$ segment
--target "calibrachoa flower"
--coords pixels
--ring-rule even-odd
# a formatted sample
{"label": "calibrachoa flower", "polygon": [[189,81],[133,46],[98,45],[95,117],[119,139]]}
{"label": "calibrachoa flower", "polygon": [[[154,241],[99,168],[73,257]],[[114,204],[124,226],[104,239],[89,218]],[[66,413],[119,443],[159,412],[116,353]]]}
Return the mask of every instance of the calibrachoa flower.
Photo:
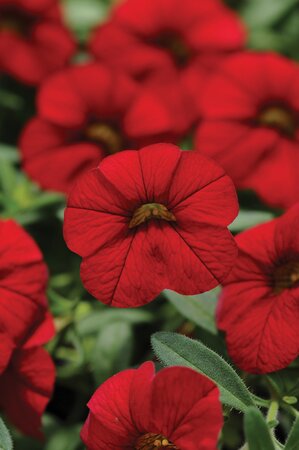
{"label": "calibrachoa flower", "polygon": [[190,369],[182,367],[172,367],[164,369],[155,375],[154,363],[146,362],[137,369],[131,369],[123,371],[109,379],[95,392],[88,405],[90,412],[81,433],[81,437],[88,450],[119,450],[123,449],[148,450],[157,448],[183,450],[216,450],[218,437],[223,424],[222,410],[219,398],[219,391],[214,383],[202,375]]}
{"label": "calibrachoa flower", "polygon": [[165,92],[174,87],[167,85],[173,73],[177,78],[175,84],[177,93],[184,94],[186,98],[186,113],[193,109],[193,120],[198,119],[198,112],[194,100],[201,92],[207,76],[223,57],[230,53],[243,47],[245,39],[244,29],[237,16],[220,1],[216,0],[203,1],[193,0],[134,0],[128,0],[123,2],[115,8],[109,21],[105,24],[98,27],[93,33],[90,45],[91,52],[98,60],[104,61],[120,70],[127,72],[140,82],[154,85],[163,82]]}
{"label": "calibrachoa flower", "polygon": [[209,290],[223,281],[233,265],[236,255],[236,246],[233,238],[226,227],[236,217],[238,206],[234,186],[223,170],[213,162],[196,152],[183,152],[176,146],[169,144],[156,144],[137,151],[125,151],[104,159],[97,168],[83,175],[76,184],[70,195],[65,215],[64,234],[69,248],[83,257],[81,276],[86,289],[104,303],[120,307],[139,306],[150,301],[166,288],[185,294],[194,294]]}
{"label": "calibrachoa flower", "polygon": [[[3,368],[3,355],[1,355],[0,362],[0,408],[14,425],[25,434],[40,439],[44,436],[41,430],[41,417],[51,397],[55,379],[55,367],[50,356],[41,346],[54,336],[54,330],[52,318],[48,315],[45,315],[44,321],[19,347],[14,347],[7,365]],[[3,340],[1,347],[9,343]]]}
{"label": "calibrachoa flower", "polygon": [[63,66],[69,61],[75,50],[75,43],[70,33],[63,24],[58,0],[0,0],[0,70],[9,74],[25,83],[32,84],[37,84],[47,75]]}
{"label": "calibrachoa flower", "polygon": [[243,28],[236,15],[217,0],[211,0],[207,2],[200,2],[196,0],[187,0],[183,3],[179,0],[127,0],[114,9],[111,20],[104,25],[100,25],[93,35],[90,46],[95,57],[108,62],[118,68],[128,72],[139,80],[146,80],[154,75],[160,77],[161,73],[178,72],[187,76],[192,69],[201,70],[211,65],[213,60],[218,59],[219,54],[226,53],[240,49],[244,43],[244,33]]}
{"label": "calibrachoa flower", "polygon": [[251,188],[269,205],[288,208],[299,200],[298,172],[299,162],[298,150],[299,146],[299,66],[291,61],[274,54],[248,52],[231,57],[207,85],[202,101],[203,122],[197,131],[196,148],[216,159],[233,179],[238,188]]}
{"label": "calibrachoa flower", "polygon": [[176,96],[168,99],[166,103],[161,101],[159,91],[140,90],[136,84],[125,75],[121,75],[98,64],[92,63],[66,69],[50,77],[42,86],[38,99],[39,116],[30,121],[22,134],[20,142],[24,170],[44,188],[68,192],[77,176],[89,168],[96,167],[103,157],[127,148],[136,148],[143,145],[163,140],[171,141],[176,139],[187,129],[186,117]]}
{"label": "calibrachoa flower", "polygon": [[23,432],[36,437],[40,437],[41,415],[50,397],[54,381],[54,368],[50,357],[40,346],[48,341],[54,335],[54,328],[52,319],[48,311],[45,293],[47,278],[47,270],[40,251],[32,239],[21,227],[11,220],[0,221],[0,350],[0,407],[14,424]]}
{"label": "calibrachoa flower", "polygon": [[239,256],[233,269],[225,282],[218,310],[218,325],[220,329],[226,332],[226,338],[229,354],[238,366],[249,372],[256,373],[266,373],[281,369],[289,365],[299,354],[299,338],[297,330],[297,326],[299,319],[299,244],[298,237],[299,213],[299,205],[296,205],[283,216],[279,218],[246,231],[236,237],[239,250]]}

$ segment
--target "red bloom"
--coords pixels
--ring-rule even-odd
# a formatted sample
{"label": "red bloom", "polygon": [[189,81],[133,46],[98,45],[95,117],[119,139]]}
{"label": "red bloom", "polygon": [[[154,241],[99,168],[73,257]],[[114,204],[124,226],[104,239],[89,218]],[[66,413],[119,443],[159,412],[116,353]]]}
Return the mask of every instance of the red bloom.
{"label": "red bloom", "polygon": [[214,66],[219,63],[219,59],[231,52],[242,48],[245,40],[243,27],[234,13],[217,0],[211,0],[207,2],[195,0],[183,1],[177,0],[148,0],[126,0],[116,7],[109,22],[98,27],[93,34],[90,45],[91,52],[96,58],[132,75],[136,80],[155,85],[163,80],[165,93],[168,89],[167,84],[172,74],[176,75],[176,89],[178,93],[186,95],[186,112],[193,108],[193,120],[197,119],[194,98],[197,98],[207,75]]}
{"label": "red bloom", "polygon": [[45,290],[47,279],[47,270],[40,251],[29,235],[18,225],[12,221],[0,221],[0,313],[0,343],[0,408],[4,410],[9,419],[23,432],[36,437],[40,437],[41,415],[50,397],[54,381],[54,368],[50,357],[40,346],[49,340],[54,334],[53,321],[48,312],[45,296]]}
{"label": "red bloom", "polygon": [[5,413],[9,420],[21,431],[25,434],[39,439],[43,437],[41,430],[41,417],[51,397],[55,379],[55,368],[51,358],[45,350],[39,345],[47,342],[53,335],[53,324],[51,316],[47,316],[44,323],[35,332],[22,346],[14,349],[9,362],[4,371],[0,371],[0,407]]}
{"label": "red bloom", "polygon": [[275,54],[245,53],[230,58],[208,84],[203,98],[202,107],[204,120],[197,133],[196,147],[217,160],[234,180],[238,188],[252,188],[268,204],[287,208],[299,200],[298,174],[299,158],[299,98],[298,94],[299,68],[295,63]]}
{"label": "red bloom", "polygon": [[298,204],[282,217],[244,232],[237,236],[237,243],[239,247],[239,256],[233,270],[225,282],[218,310],[218,324],[220,329],[226,332],[226,337],[229,354],[239,367],[249,372],[256,373],[265,373],[281,369],[287,366],[299,355],[299,339],[297,328],[299,317],[299,246],[298,242],[299,206]]}
{"label": "red bloom", "polygon": [[0,69],[27,84],[37,84],[47,75],[51,72],[60,68],[66,64],[75,51],[75,43],[70,33],[62,23],[58,0],[0,0]]}
{"label": "red bloom", "polygon": [[216,450],[218,436],[223,424],[222,409],[219,400],[219,392],[214,383],[207,378],[190,369],[182,367],[172,367],[161,370],[156,376],[153,363],[147,362],[136,370],[132,369],[124,371],[112,377],[99,387],[88,404],[90,413],[81,433],[81,437],[88,450],[94,450],[149,449],[158,447],[181,450]]}
{"label": "red bloom", "polygon": [[166,104],[161,101],[157,91],[153,93],[148,90],[140,91],[136,84],[125,75],[120,75],[98,64],[87,64],[69,68],[53,76],[42,85],[38,100],[38,108],[40,116],[33,119],[26,127],[20,141],[24,170],[44,188],[68,192],[77,176],[89,168],[96,167],[101,159],[108,154],[117,152],[125,148],[136,148],[143,145],[163,140],[173,141],[187,129],[186,118],[176,96],[169,98]]}
{"label": "red bloom", "polygon": [[223,281],[231,268],[236,256],[236,246],[227,226],[235,217],[238,209],[233,183],[217,165],[196,152],[183,152],[172,144],[156,144],[137,151],[125,151],[104,159],[98,167],[82,176],[70,194],[65,217],[65,239],[70,249],[83,257],[81,268],[82,280],[88,291],[103,302],[117,307],[140,306],[155,298],[163,289],[168,288],[184,294],[193,294],[209,290]]}
{"label": "red bloom", "polygon": [[187,76],[189,72],[195,69],[200,70],[210,65],[213,59],[218,58],[219,54],[230,52],[240,49],[244,43],[244,33],[243,28],[234,13],[217,0],[211,0],[207,2],[199,2],[195,0],[187,0],[183,3],[178,0],[164,0],[162,5],[160,0],[126,0],[114,10],[111,20],[106,24],[101,26],[95,31],[90,44],[91,50],[95,57],[108,62],[118,68],[128,72],[139,80],[146,80],[164,73],[176,72]]}

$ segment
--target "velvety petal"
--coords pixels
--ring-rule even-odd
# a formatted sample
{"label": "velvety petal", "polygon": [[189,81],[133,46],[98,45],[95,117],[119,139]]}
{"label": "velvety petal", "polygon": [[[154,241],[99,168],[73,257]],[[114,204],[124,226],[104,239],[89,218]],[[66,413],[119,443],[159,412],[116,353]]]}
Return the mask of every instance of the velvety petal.
{"label": "velvety petal", "polygon": [[215,159],[225,170],[232,178],[239,188],[246,184],[246,176],[250,175],[262,159],[272,150],[279,140],[279,136],[275,130],[264,128],[256,128],[234,121],[206,121],[199,127],[196,135],[195,144],[196,149]]}
{"label": "velvety petal", "polygon": [[19,350],[15,352],[9,366],[5,372],[0,378],[0,405],[11,422],[21,431],[26,434],[36,438],[41,438],[43,435],[41,431],[41,417],[48,402],[51,396],[54,383],[55,373],[54,365],[50,357],[44,349],[40,348],[34,348],[26,350]]}
{"label": "velvety petal", "polygon": [[[218,230],[213,228],[193,226],[189,234],[158,221],[151,223],[143,225],[133,234],[125,236],[121,241],[102,248],[101,251],[83,260],[81,267],[81,277],[86,288],[90,293],[103,302],[119,307],[139,306],[153,300],[163,289],[172,289],[183,294],[190,295],[210,290],[221,282],[229,270],[236,256],[236,248],[232,237],[229,232],[225,233],[223,229]],[[217,250],[211,254],[210,248],[212,242],[217,244]],[[218,242],[221,235],[221,244]],[[197,228],[198,235],[194,232]]]}
{"label": "velvety petal", "polygon": [[54,320],[52,316],[48,310],[44,315],[44,316],[35,328],[32,328],[32,332],[22,347],[26,349],[39,346],[47,343],[54,337],[55,333],[55,325]]}
{"label": "velvety petal", "polygon": [[151,429],[150,424],[151,426],[152,410],[151,411],[152,403],[152,383],[155,377],[155,366],[153,362],[149,361],[142,364],[134,373],[130,391],[130,409],[133,422],[141,435],[142,433],[146,434]]}
{"label": "velvety petal", "polygon": [[54,23],[51,21],[42,23],[42,22],[35,27],[32,34],[32,38],[36,47],[37,57],[44,67],[44,75],[46,75],[65,66],[75,52],[76,48],[76,44],[69,30],[68,30],[59,23]]}
{"label": "velvety petal", "polygon": [[51,121],[59,125],[69,127],[81,126],[85,122],[87,111],[87,107],[77,91],[72,88],[70,74],[73,69],[68,69],[70,70],[57,73],[46,80],[41,87],[37,99],[37,105],[41,117]]}
{"label": "velvety petal", "polygon": [[189,42],[198,50],[207,51],[211,50],[224,51],[238,50],[243,43],[245,43],[245,26],[243,26],[234,13],[230,11],[222,10],[219,7],[219,12],[213,15],[196,27],[195,26],[190,30],[189,37]]}
{"label": "velvety petal", "polygon": [[[168,204],[169,208],[173,209],[180,205],[180,203],[184,202],[195,194],[207,188],[211,185],[217,189],[217,182],[223,178],[227,178],[222,168],[214,163],[212,160],[208,159],[199,152],[186,151],[181,154],[180,162],[173,174],[172,182],[170,186],[168,197]],[[232,201],[232,207],[235,207],[235,201]],[[227,184],[229,184],[230,180],[227,180]]]}
{"label": "velvety petal", "polygon": [[278,255],[288,256],[289,258],[296,255],[297,258],[299,258],[299,247],[298,236],[297,232],[299,223],[299,205],[298,203],[290,209],[282,216],[279,219],[276,223],[274,239],[275,241],[275,248]]}
{"label": "velvety petal", "polygon": [[161,433],[174,443],[180,448],[185,449],[196,450],[201,447],[201,441],[210,438],[211,440],[211,446],[206,449],[214,450],[217,444],[218,438],[223,422],[221,406],[219,400],[219,392],[215,385],[207,378],[190,369],[181,367],[171,367],[163,370],[157,374],[152,383],[151,410],[150,430],[153,432]]}
{"label": "velvety petal", "polygon": [[98,450],[109,447],[116,450],[120,448],[126,448],[135,441],[138,432],[132,420],[129,403],[130,399],[130,391],[135,370],[130,369],[119,373],[110,378],[102,384],[94,394],[88,404],[91,413],[89,417],[89,422],[82,431],[81,436],[88,448]]}
{"label": "velvety petal", "polygon": [[13,351],[15,346],[13,342],[5,330],[1,330],[0,333],[0,377],[2,373],[3,373],[7,366],[10,360]]}
{"label": "velvety petal", "polygon": [[[37,84],[43,77],[44,73],[43,68],[38,59],[35,47],[26,41],[24,41],[17,36],[9,33],[1,33],[0,40],[0,53],[1,69],[28,84]],[[15,57],[11,57],[12,53]]]}
{"label": "velvety petal", "polygon": [[297,148],[297,143],[285,138],[281,137],[275,146],[269,154],[267,158],[262,159],[259,164],[246,180],[245,186],[254,190],[266,204],[275,207],[289,208],[299,200],[299,189],[297,181],[299,174],[299,162]]}
{"label": "velvety petal", "polygon": [[[225,325],[227,347],[231,357],[240,368],[252,373],[266,373],[278,370],[288,366],[299,354],[299,341],[296,329],[296,324],[299,318],[298,301],[298,294],[293,294],[292,290],[287,290],[278,295],[271,294],[266,286],[259,288],[256,284],[249,288],[248,283],[238,283],[234,288],[234,284],[224,289],[222,302],[227,302],[227,298],[233,307],[230,312],[231,316],[229,329]],[[221,328],[224,329],[222,320]]]}
{"label": "velvety petal", "polygon": [[193,222],[198,224],[207,223],[211,225],[226,227],[234,220],[238,213],[238,202],[234,186],[230,178],[226,176],[223,176],[215,181],[203,187],[203,188],[188,196],[172,209],[177,221],[178,226],[186,230],[188,229],[188,225]]}

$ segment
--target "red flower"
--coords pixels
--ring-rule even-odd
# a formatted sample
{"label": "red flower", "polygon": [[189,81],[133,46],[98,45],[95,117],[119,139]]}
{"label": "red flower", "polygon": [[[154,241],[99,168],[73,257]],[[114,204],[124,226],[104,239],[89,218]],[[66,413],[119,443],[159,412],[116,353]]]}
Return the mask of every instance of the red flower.
{"label": "red flower", "polygon": [[136,148],[143,145],[163,140],[173,141],[187,129],[186,118],[176,96],[168,99],[166,104],[161,101],[157,90],[153,93],[145,89],[140,91],[136,84],[125,75],[120,75],[98,64],[87,64],[69,68],[54,75],[43,84],[38,99],[39,116],[29,122],[21,138],[20,143],[25,171],[44,188],[68,192],[77,176],[89,168],[96,167],[101,159],[108,154],[117,152],[125,148]]}
{"label": "red flower", "polygon": [[47,278],[47,270],[40,251],[29,235],[14,221],[0,221],[0,344],[0,408],[4,410],[9,419],[24,433],[37,437],[41,436],[39,429],[41,424],[40,417],[49,399],[54,381],[54,370],[52,360],[40,346],[49,340],[54,334],[53,321],[48,311],[45,293]]}
{"label": "red flower", "polygon": [[11,342],[10,349],[20,346],[27,340],[28,336],[34,329],[42,321],[47,310],[47,304],[45,293],[47,278],[47,268],[43,260],[41,252],[31,237],[17,224],[11,220],[4,221],[0,220],[0,227],[0,330],[9,337]]}
{"label": "red flower", "polygon": [[238,188],[251,188],[268,204],[287,208],[299,200],[298,174],[299,158],[299,98],[298,94],[299,76],[299,68],[295,63],[275,54],[245,53],[230,58],[207,85],[202,103],[204,121],[197,131],[196,147],[217,160],[234,180]]}
{"label": "red flower", "polygon": [[150,449],[157,447],[181,450],[216,450],[218,436],[223,424],[222,412],[218,389],[211,380],[190,369],[182,367],[172,367],[161,370],[156,376],[153,363],[147,362],[137,369],[129,369],[118,374],[109,379],[99,387],[88,404],[90,412],[81,433],[81,437],[88,450],[117,450],[133,448],[137,450]]}
{"label": "red flower", "polygon": [[298,242],[299,204],[280,218],[246,231],[237,236],[237,243],[239,247],[239,256],[233,270],[225,282],[218,310],[218,324],[220,329],[226,332],[226,337],[229,354],[238,366],[249,372],[256,373],[265,373],[281,369],[289,365],[299,354],[299,339],[297,328],[299,317],[299,247]]}
{"label": "red flower", "polygon": [[195,100],[201,90],[207,75],[224,56],[231,52],[243,48],[245,38],[243,27],[234,13],[217,0],[211,0],[207,2],[195,0],[187,0],[183,2],[178,0],[143,0],[127,0],[115,8],[110,21],[95,30],[91,40],[90,47],[91,52],[99,61],[104,61],[120,70],[125,71],[138,80],[153,85],[162,81],[164,85],[164,92],[168,91],[168,82],[172,75],[176,75],[177,79],[175,84],[177,93],[186,95],[186,112],[193,112],[192,121],[198,119],[198,112],[195,107]]}
{"label": "red flower", "polygon": [[3,372],[0,369],[0,407],[5,413],[9,420],[21,431],[25,434],[40,439],[44,437],[41,431],[41,417],[51,397],[55,379],[55,367],[50,356],[40,345],[47,342],[53,335],[53,324],[51,316],[46,316],[45,321],[25,343],[20,347],[14,349],[8,364]]}
{"label": "red flower", "polygon": [[25,83],[34,85],[38,83],[47,75],[51,72],[60,68],[66,64],[75,51],[75,44],[70,33],[62,23],[58,0],[0,0],[0,69]]}
{"label": "red flower", "polygon": [[199,2],[195,0],[187,0],[183,3],[178,0],[164,0],[162,5],[160,0],[127,0],[115,9],[109,22],[95,30],[90,46],[92,52],[96,58],[106,61],[118,68],[126,71],[138,79],[143,81],[161,74],[175,72],[187,77],[189,71],[196,69],[200,71],[204,67],[209,67],[214,58],[218,59],[219,54],[226,53],[240,49],[244,43],[244,32],[241,24],[234,13],[217,0],[211,0],[207,2]]}
{"label": "red flower", "polygon": [[82,176],[70,194],[66,211],[64,233],[69,248],[83,257],[81,268],[81,277],[88,291],[103,302],[117,307],[140,306],[155,298],[163,289],[168,288],[184,294],[193,294],[209,290],[223,281],[231,268],[236,256],[236,247],[233,239],[226,227],[235,217],[238,209],[235,191],[232,182],[216,164],[195,152],[183,152],[172,144],[156,144],[137,151],[125,151],[104,159],[98,167]]}

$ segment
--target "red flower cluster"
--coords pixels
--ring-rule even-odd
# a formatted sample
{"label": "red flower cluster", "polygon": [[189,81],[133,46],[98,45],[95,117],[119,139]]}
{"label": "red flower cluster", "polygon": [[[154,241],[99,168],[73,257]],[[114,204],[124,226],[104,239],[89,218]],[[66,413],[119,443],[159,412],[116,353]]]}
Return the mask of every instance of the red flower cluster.
{"label": "red flower cluster", "polygon": [[41,346],[48,341],[54,334],[53,320],[49,314],[45,297],[45,290],[47,279],[47,270],[40,251],[34,242],[21,227],[11,220],[0,222],[0,309],[1,313],[0,324],[0,407],[15,426],[25,433],[34,437],[41,437],[41,416],[50,398],[54,382],[55,372],[51,358]]}
{"label": "red flower cluster", "polygon": [[219,434],[223,424],[222,411],[217,387],[209,379],[190,369],[181,367],[173,367],[164,369],[155,376],[153,363],[147,362],[137,369],[126,370],[112,377],[99,387],[88,404],[90,412],[81,434],[83,440],[88,450],[152,449],[161,447],[176,450],[215,450]]}
{"label": "red flower cluster", "polygon": [[50,73],[62,67],[69,61],[75,50],[75,43],[70,33],[65,27],[62,22],[60,9],[58,0],[0,0],[0,70],[5,72],[17,78],[23,82],[34,85],[38,83]]}
{"label": "red flower cluster", "polygon": [[281,369],[290,364],[299,354],[299,338],[297,330],[297,326],[299,319],[299,250],[298,233],[299,219],[299,205],[296,205],[282,217],[244,232],[237,236],[237,242],[239,249],[239,256],[233,270],[225,281],[218,310],[218,325],[220,329],[226,332],[226,338],[229,354],[239,367],[249,372],[258,373],[265,373]]}
{"label": "red flower cluster", "polygon": [[[245,34],[243,28],[236,15],[217,0],[210,0],[205,2],[196,0],[187,0],[183,2],[178,0],[127,0],[115,8],[109,21],[105,24],[98,27],[93,34],[90,44],[91,53],[99,60],[128,73],[143,84],[154,86],[163,84],[163,91],[167,92],[172,89],[184,96],[186,100],[186,111],[194,110],[189,124],[198,118],[198,112],[195,107],[194,98],[198,97],[208,74],[220,61],[225,56],[231,52],[242,48],[245,40]],[[169,86],[171,78],[175,77],[174,83]]]}
{"label": "red flower cluster", "polygon": [[216,159],[233,179],[238,188],[250,188],[256,191],[265,202],[272,206],[288,208],[299,200],[298,172],[299,162],[299,100],[298,96],[299,76],[299,67],[293,62],[275,54],[251,53],[242,53],[227,60],[207,85],[202,101],[203,122],[198,131],[196,141],[197,149]]}
{"label": "red flower cluster", "polygon": [[81,276],[87,290],[104,303],[120,307],[139,306],[151,301],[166,287],[185,294],[195,294],[209,290],[223,281],[233,265],[236,255],[236,247],[233,238],[226,227],[237,216],[238,206],[233,184],[220,167],[196,152],[183,152],[172,144],[156,144],[137,151],[125,151],[104,159],[98,167],[82,176],[70,194],[65,215],[64,231],[65,239],[70,249],[82,256]]}
{"label": "red flower cluster", "polygon": [[39,115],[28,123],[21,137],[20,142],[24,170],[44,188],[68,192],[77,177],[86,170],[96,166],[107,155],[112,154],[127,148],[137,148],[143,145],[160,141],[174,141],[186,131],[188,124],[179,104],[173,98],[164,103],[157,94],[145,89],[140,90],[136,84],[127,76],[106,68],[99,64],[90,63],[84,65],[71,67],[52,76],[42,85],[38,98],[38,109]]}

